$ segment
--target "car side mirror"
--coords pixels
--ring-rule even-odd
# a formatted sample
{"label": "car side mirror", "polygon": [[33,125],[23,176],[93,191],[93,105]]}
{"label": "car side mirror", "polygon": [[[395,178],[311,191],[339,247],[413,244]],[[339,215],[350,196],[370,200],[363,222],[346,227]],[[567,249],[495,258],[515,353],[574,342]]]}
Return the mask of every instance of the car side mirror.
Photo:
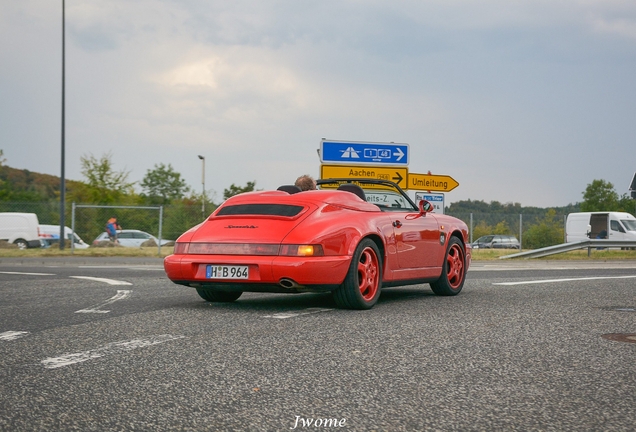
{"label": "car side mirror", "polygon": [[419,205],[420,216],[421,215],[425,215],[425,214],[433,211],[434,207],[429,201],[425,200],[420,200]]}
{"label": "car side mirror", "polygon": [[419,213],[417,214],[410,214],[406,216],[406,219],[415,219],[424,216],[428,213],[432,212],[434,210],[434,206],[429,202],[425,200],[420,200],[419,203]]}

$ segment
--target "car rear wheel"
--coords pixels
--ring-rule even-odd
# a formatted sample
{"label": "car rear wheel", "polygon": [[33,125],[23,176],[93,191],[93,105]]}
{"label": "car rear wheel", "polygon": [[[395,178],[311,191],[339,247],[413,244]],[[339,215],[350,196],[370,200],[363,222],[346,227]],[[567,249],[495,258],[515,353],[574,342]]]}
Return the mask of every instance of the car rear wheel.
{"label": "car rear wheel", "polygon": [[463,245],[459,239],[455,237],[450,237],[449,244],[446,253],[443,265],[442,274],[438,280],[429,284],[436,295],[445,296],[453,296],[458,294],[462,290],[467,269],[466,267],[465,252]]}
{"label": "car rear wheel", "polygon": [[243,293],[239,291],[236,292],[232,291],[219,291],[207,288],[196,288],[197,292],[201,298],[207,301],[212,302],[232,302],[238,299]]}
{"label": "car rear wheel", "polygon": [[28,248],[28,244],[26,240],[22,239],[17,239],[13,242],[18,246],[19,249],[23,250]]}
{"label": "car rear wheel", "polygon": [[334,292],[334,299],[338,307],[349,309],[369,309],[374,306],[378,299],[381,291],[382,272],[380,254],[378,247],[371,239],[364,239],[358,246],[354,254],[347,274],[343,283]]}

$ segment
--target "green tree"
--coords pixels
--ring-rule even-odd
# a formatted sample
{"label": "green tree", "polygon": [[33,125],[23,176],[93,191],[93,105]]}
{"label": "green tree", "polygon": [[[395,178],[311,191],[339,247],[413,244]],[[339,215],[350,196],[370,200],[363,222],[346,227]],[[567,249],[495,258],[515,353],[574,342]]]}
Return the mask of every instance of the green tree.
{"label": "green tree", "polygon": [[476,240],[481,237],[487,235],[493,234],[493,228],[486,223],[486,221],[482,220],[480,222],[476,224],[473,228],[473,240]]}
{"label": "green tree", "polygon": [[588,184],[583,195],[584,200],[581,204],[581,211],[585,212],[596,211],[617,211],[619,206],[619,197],[615,190],[613,184],[604,180],[593,180],[592,184]]}
{"label": "green tree", "polygon": [[495,225],[493,232],[494,234],[503,235],[510,235],[513,233],[508,225],[507,221],[503,220]]}
{"label": "green tree", "polygon": [[618,210],[636,215],[635,210],[636,204],[636,200],[634,200],[631,196],[627,194],[623,194],[619,200],[618,206]]}
{"label": "green tree", "polygon": [[549,209],[545,216],[536,224],[531,225],[523,234],[523,247],[527,249],[535,249],[560,244],[564,242],[564,229],[561,222],[554,209]]}
{"label": "green tree", "polygon": [[228,188],[230,189],[224,189],[224,191],[223,195],[224,199],[227,199],[233,196],[241,193],[254,191],[256,182],[254,181],[250,182],[248,181],[245,187],[240,187],[233,184]]}
{"label": "green tree", "polygon": [[81,157],[82,173],[87,180],[86,187],[77,193],[88,202],[98,204],[120,204],[124,202],[126,197],[130,197],[134,196],[134,182],[128,182],[129,172],[125,171],[114,172],[112,161],[112,154],[108,152],[98,159],[91,154],[87,156],[85,155]]}
{"label": "green tree", "polygon": [[189,190],[189,188],[180,173],[175,172],[171,164],[165,165],[162,163],[158,165],[156,164],[154,170],[148,170],[145,176],[140,184],[144,193],[153,204],[167,204],[173,201],[182,199]]}

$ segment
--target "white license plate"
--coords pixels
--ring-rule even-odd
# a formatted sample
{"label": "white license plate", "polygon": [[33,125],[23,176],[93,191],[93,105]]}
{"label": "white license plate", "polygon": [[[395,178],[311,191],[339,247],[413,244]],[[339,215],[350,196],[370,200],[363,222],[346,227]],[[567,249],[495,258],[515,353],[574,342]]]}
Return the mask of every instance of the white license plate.
{"label": "white license plate", "polygon": [[249,277],[248,266],[238,266],[216,265],[207,265],[206,272],[206,278],[211,279],[248,279]]}

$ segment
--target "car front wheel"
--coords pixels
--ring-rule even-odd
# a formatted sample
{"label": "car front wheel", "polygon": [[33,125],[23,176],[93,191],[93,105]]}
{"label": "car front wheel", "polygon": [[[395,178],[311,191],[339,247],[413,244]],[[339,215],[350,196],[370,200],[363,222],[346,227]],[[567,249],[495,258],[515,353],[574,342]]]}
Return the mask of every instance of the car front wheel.
{"label": "car front wheel", "polygon": [[380,254],[378,247],[371,239],[364,239],[358,246],[354,254],[347,274],[343,283],[334,292],[333,296],[338,307],[349,309],[370,309],[375,305],[379,297],[381,289],[382,273]]}
{"label": "car front wheel", "polygon": [[232,302],[238,299],[243,293],[239,291],[219,291],[207,288],[196,288],[197,292],[201,298],[207,301],[212,302]]}
{"label": "car front wheel", "polygon": [[459,294],[463,286],[467,269],[466,267],[465,252],[463,245],[459,239],[455,237],[450,237],[449,244],[446,253],[443,265],[442,274],[438,280],[430,284],[431,288],[436,295],[443,296],[453,296]]}

